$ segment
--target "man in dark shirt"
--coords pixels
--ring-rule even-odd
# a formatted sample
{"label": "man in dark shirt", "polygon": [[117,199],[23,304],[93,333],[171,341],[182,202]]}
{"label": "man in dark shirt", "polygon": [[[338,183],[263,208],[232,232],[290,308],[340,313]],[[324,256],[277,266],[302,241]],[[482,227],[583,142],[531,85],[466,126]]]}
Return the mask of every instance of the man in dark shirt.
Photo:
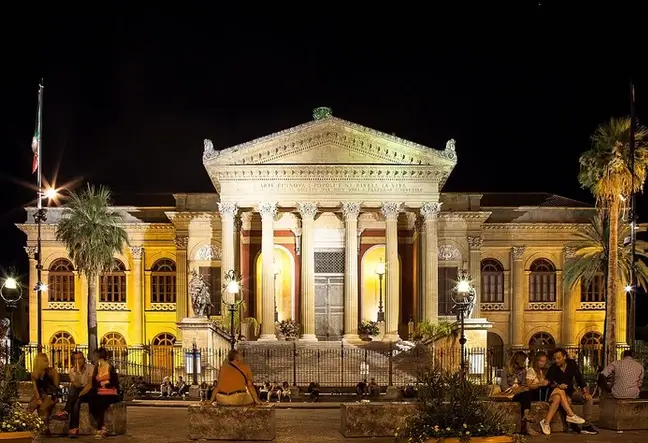
{"label": "man in dark shirt", "polygon": [[550,407],[546,417],[539,423],[544,434],[548,435],[550,432],[550,426],[551,420],[560,406],[560,398],[558,390],[564,391],[567,397],[579,403],[583,403],[583,417],[586,422],[582,427],[581,432],[585,434],[597,434],[598,430],[591,424],[591,418],[593,403],[592,397],[588,391],[586,381],[575,360],[569,358],[565,349],[558,348],[553,351],[554,364],[549,369],[546,377],[553,389],[550,395]]}

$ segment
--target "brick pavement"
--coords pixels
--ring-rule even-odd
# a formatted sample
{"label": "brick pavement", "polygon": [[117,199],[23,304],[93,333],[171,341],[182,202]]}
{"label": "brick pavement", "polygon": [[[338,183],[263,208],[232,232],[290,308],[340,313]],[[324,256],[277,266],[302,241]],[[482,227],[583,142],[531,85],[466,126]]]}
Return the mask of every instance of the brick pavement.
{"label": "brick pavement", "polygon": [[[283,409],[277,411],[277,436],[276,443],[302,443],[307,442],[320,443],[372,443],[393,442],[393,438],[379,439],[345,439],[339,432],[339,410],[326,409],[310,410]],[[171,443],[188,442],[186,420],[187,414],[186,409],[176,408],[134,407],[128,409],[129,427],[129,435],[107,438],[106,443],[146,442],[161,443]],[[573,443],[645,443],[648,439],[648,431],[617,433],[610,431],[602,431],[599,435],[593,436],[566,434],[554,434],[550,436],[539,436],[529,442]],[[91,437],[84,437],[76,440],[80,442],[96,441]],[[59,441],[63,438],[42,439],[42,442]]]}

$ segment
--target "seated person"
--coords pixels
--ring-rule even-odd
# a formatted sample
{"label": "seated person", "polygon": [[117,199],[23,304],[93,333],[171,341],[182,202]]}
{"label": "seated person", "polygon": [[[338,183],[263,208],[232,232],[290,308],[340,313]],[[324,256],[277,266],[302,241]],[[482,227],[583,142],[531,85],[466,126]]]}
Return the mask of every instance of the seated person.
{"label": "seated person", "polygon": [[311,382],[308,387],[307,391],[310,395],[311,400],[315,402],[319,399],[320,391],[319,383],[315,382]]}
{"label": "seated person", "polygon": [[526,384],[532,392],[532,397],[534,397],[538,400],[547,402],[549,398],[549,394],[552,389],[549,386],[549,382],[546,377],[548,370],[548,357],[546,353],[542,351],[538,351],[534,356],[531,365],[527,370],[526,377]]}
{"label": "seated person", "polygon": [[230,350],[228,354],[228,359],[227,363],[223,364],[220,370],[216,388],[213,391],[211,399],[212,404],[235,406],[240,406],[257,404],[258,405],[262,404],[261,400],[258,398],[254,383],[252,372],[248,365],[244,362],[241,353],[237,350]]}
{"label": "seated person", "polygon": [[405,398],[416,398],[417,396],[417,392],[415,388],[409,384],[407,384],[402,393],[404,399]]}
{"label": "seated person", "polygon": [[188,392],[189,388],[187,384],[184,381],[182,376],[178,376],[178,381],[175,387],[175,392],[176,392],[178,396],[184,397]]}
{"label": "seated person", "polygon": [[520,404],[522,420],[522,432],[533,436],[538,434],[527,425],[530,421],[529,414],[531,406],[531,394],[528,386],[524,385],[527,379],[527,371],[526,367],[527,355],[522,351],[516,351],[509,360],[506,370],[501,379],[501,388],[504,393],[513,394],[512,401]]}
{"label": "seated person", "polygon": [[601,373],[599,377],[604,384],[598,383],[602,386],[607,385],[607,380],[612,376],[611,394],[613,398],[620,399],[635,399],[639,398],[644,378],[644,369],[642,364],[634,359],[632,350],[625,350],[622,354],[621,360],[611,362]]}
{"label": "seated person", "polygon": [[69,436],[72,437],[78,435],[78,431],[80,418],[80,409],[82,403],[89,403],[92,386],[92,375],[94,371],[93,365],[87,362],[82,352],[76,350],[73,355],[75,364],[73,368],[69,371],[70,384],[67,401],[64,410],[56,414],[56,418],[62,420],[69,420]]}
{"label": "seated person", "polygon": [[28,409],[31,412],[38,410],[40,416],[44,419],[45,428],[44,435],[50,436],[49,426],[50,418],[54,407],[58,400],[58,393],[60,381],[60,377],[55,368],[50,366],[49,359],[45,353],[40,353],[36,355],[33,365],[33,370],[31,376],[34,395],[30,402]]}
{"label": "seated person", "polygon": [[140,395],[145,395],[148,389],[148,388],[142,377],[140,375],[137,380],[137,389]]}
{"label": "seated person", "polygon": [[365,379],[361,381],[356,385],[356,392],[358,399],[358,401],[361,401],[365,395],[366,396],[368,393],[368,388],[366,379]]}
{"label": "seated person", "polygon": [[291,392],[289,384],[287,381],[284,381],[282,385],[282,397],[285,399],[290,402],[292,401],[291,396]]}
{"label": "seated person", "polygon": [[208,395],[209,388],[206,382],[203,381],[200,385],[199,387],[200,399],[203,401],[207,400],[207,399],[211,397]]}
{"label": "seated person", "polygon": [[373,398],[381,396],[380,395],[380,388],[378,384],[376,383],[375,378],[371,378],[371,380],[368,386],[368,388],[369,396]]}
{"label": "seated person", "polygon": [[171,395],[173,391],[173,387],[169,377],[165,376],[160,386],[161,394],[162,397],[172,396]]}

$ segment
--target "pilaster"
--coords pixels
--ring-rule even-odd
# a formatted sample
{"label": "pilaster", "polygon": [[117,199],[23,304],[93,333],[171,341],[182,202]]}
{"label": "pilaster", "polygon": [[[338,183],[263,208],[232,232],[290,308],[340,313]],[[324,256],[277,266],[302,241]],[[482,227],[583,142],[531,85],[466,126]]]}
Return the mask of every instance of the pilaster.
{"label": "pilaster", "polygon": [[471,318],[481,318],[481,310],[480,312],[481,303],[481,249],[483,242],[483,237],[479,236],[468,236],[468,240],[470,251],[469,267],[470,273],[475,289],[475,295],[474,308],[471,314]]}
{"label": "pilaster", "polygon": [[391,202],[383,203],[381,211],[386,220],[386,292],[385,315],[386,320],[384,341],[396,341],[400,340],[398,329],[400,302],[400,291],[398,244],[398,217],[401,207],[401,203]]}
{"label": "pilaster", "polygon": [[176,321],[180,322],[183,318],[188,317],[188,284],[187,257],[188,237],[183,235],[175,237],[176,253]]}
{"label": "pilaster", "polygon": [[514,246],[511,251],[513,266],[512,279],[513,277],[513,286],[511,316],[511,334],[513,346],[524,346],[524,318],[526,299],[524,292],[524,281],[525,277],[523,257],[526,249],[524,246]]}
{"label": "pilaster", "polygon": [[275,330],[274,317],[274,267],[273,263],[274,259],[274,219],[277,214],[277,206],[276,202],[261,202],[258,206],[258,212],[260,213],[262,221],[262,245],[261,249],[262,257],[262,304],[261,336],[258,341],[277,341]]}
{"label": "pilaster", "polygon": [[[225,277],[228,272],[232,270],[237,270],[235,264],[235,252],[234,248],[235,240],[235,230],[234,221],[238,209],[236,204],[232,202],[220,202],[218,206],[221,218],[222,246],[221,271],[221,281],[223,285],[226,284]],[[227,291],[222,291],[223,300],[227,303],[231,303],[235,294],[232,294]],[[218,291],[222,288],[212,288]]]}
{"label": "pilaster", "polygon": [[352,341],[358,339],[358,287],[357,283],[358,279],[358,219],[361,204],[357,202],[345,202],[341,204],[345,222],[345,267],[344,290],[344,339]]}
{"label": "pilaster", "polygon": [[315,328],[315,260],[314,237],[314,218],[317,212],[317,204],[312,202],[298,203],[297,209],[300,213],[302,222],[301,233],[301,306],[302,340],[309,341],[316,341]]}
{"label": "pilaster", "polygon": [[423,299],[424,319],[434,323],[438,323],[438,238],[437,231],[438,215],[441,209],[441,203],[437,202],[428,202],[423,205],[421,209],[421,214],[424,219],[425,241],[425,291],[423,295]]}
{"label": "pilaster", "polygon": [[142,260],[144,253],[144,248],[141,246],[132,246],[129,248],[133,264],[132,270],[133,288],[133,301],[132,305],[133,321],[132,328],[133,334],[132,341],[134,346],[141,346],[144,342],[144,320],[142,274],[143,269],[142,264]]}

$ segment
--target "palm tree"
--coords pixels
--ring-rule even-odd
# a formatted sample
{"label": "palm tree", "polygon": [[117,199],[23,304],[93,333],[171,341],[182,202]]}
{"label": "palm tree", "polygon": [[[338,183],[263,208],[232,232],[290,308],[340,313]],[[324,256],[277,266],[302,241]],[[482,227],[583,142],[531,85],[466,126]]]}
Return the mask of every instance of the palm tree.
{"label": "palm tree", "polygon": [[61,220],[58,224],[56,236],[58,240],[64,243],[70,257],[79,271],[86,276],[88,282],[87,321],[89,355],[93,355],[98,345],[96,308],[97,294],[97,278],[101,273],[111,270],[115,264],[114,254],[122,252],[124,246],[128,244],[127,233],[121,225],[124,216],[110,208],[111,194],[108,188],[101,186],[97,188],[89,184],[86,189],[78,193],[71,193],[70,200],[63,212]]}
{"label": "palm tree", "polygon": [[[581,155],[579,161],[580,165],[579,180],[583,188],[587,188],[593,193],[598,205],[605,210],[609,223],[608,250],[618,249],[619,239],[618,223],[621,213],[621,202],[631,194],[642,190],[646,177],[648,162],[648,130],[642,126],[638,127],[635,134],[636,145],[633,172],[630,168],[630,140],[631,118],[611,118],[609,122],[598,127],[592,138],[592,147]],[[618,275],[619,263],[619,254],[610,254],[607,262],[606,281],[607,290],[605,343],[608,362],[614,359],[616,344],[615,324],[616,324],[616,296],[618,289],[618,278],[608,278]]]}

